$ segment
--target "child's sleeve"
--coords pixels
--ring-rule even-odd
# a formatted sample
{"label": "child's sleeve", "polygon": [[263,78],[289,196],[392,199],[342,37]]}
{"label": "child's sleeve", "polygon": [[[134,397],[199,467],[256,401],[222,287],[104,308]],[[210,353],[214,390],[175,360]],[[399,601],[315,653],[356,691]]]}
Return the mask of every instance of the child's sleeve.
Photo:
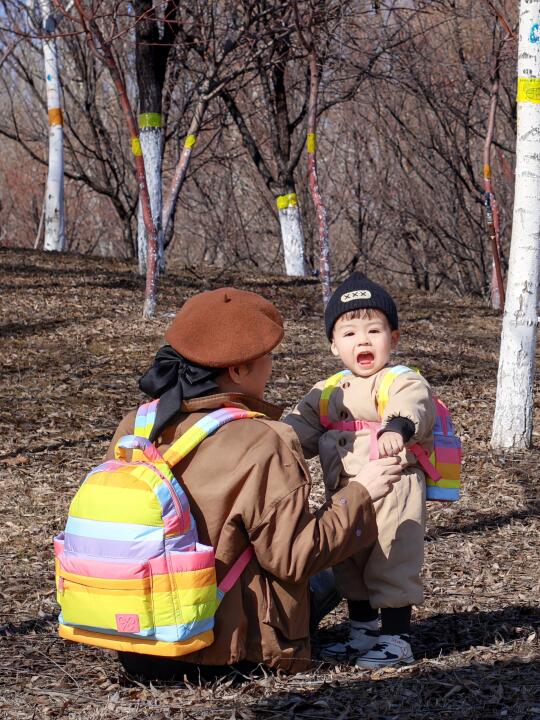
{"label": "child's sleeve", "polygon": [[318,383],[309,392],[282,421],[294,429],[299,439],[305,458],[311,458],[318,454],[319,437],[325,432],[325,428],[321,425],[319,411],[320,400],[322,389],[324,383]]}
{"label": "child's sleeve", "polygon": [[432,433],[435,421],[435,408],[430,387],[426,380],[418,373],[411,371],[397,376],[390,386],[388,393],[388,401],[383,413],[380,435],[387,431],[393,430],[402,433],[405,443],[423,442],[427,440]]}

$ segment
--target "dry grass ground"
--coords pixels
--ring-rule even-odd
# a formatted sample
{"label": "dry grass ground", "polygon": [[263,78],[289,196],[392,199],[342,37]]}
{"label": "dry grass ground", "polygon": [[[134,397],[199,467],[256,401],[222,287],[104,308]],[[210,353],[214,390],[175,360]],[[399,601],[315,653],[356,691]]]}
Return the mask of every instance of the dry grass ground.
{"label": "dry grass ground", "polygon": [[[141,319],[143,284],[127,263],[28,252],[0,251],[1,321],[1,362],[0,534],[2,565],[0,588],[0,718],[82,720],[312,718],[327,720],[429,718],[486,718],[540,719],[539,606],[540,578],[538,436],[533,451],[513,454],[492,453],[489,442],[495,392],[500,320],[481,302],[398,293],[403,335],[398,361],[418,366],[450,406],[465,445],[464,499],[453,507],[430,506],[426,542],[426,604],[415,613],[415,648],[418,661],[413,667],[370,674],[345,666],[332,667],[314,659],[312,671],[302,676],[266,676],[242,679],[229,677],[209,685],[140,685],[123,676],[113,654],[65,643],[57,638],[51,539],[64,525],[69,501],[88,468],[99,461],[122,413],[139,401],[135,382],[158,348],[171,311],[197,290],[231,283],[261,292],[278,304],[287,319],[287,338],[277,352],[270,399],[289,405],[317,380],[336,369],[322,330],[318,285],[314,281],[296,282],[278,277],[245,278],[215,273],[171,273],[161,284],[157,320],[145,324]],[[334,627],[344,615],[341,607],[328,619],[319,639],[339,637]],[[314,502],[321,496],[316,464]]]}

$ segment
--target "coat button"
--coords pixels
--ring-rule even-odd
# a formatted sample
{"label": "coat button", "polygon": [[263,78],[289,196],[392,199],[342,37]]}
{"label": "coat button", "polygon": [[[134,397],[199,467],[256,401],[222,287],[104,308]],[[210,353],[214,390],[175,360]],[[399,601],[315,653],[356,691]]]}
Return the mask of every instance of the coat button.
{"label": "coat button", "polygon": [[347,504],[347,499],[343,497],[341,497],[339,502],[343,505]]}
{"label": "coat button", "polygon": [[363,532],[359,529],[356,529],[355,533],[356,537],[360,537],[362,533]]}
{"label": "coat button", "polygon": [[342,438],[339,439],[338,444],[342,447],[346,445],[347,443],[347,439],[342,437]]}
{"label": "coat button", "polygon": [[350,382],[346,381],[347,382],[344,382],[342,386],[344,389],[348,389],[350,386]]}

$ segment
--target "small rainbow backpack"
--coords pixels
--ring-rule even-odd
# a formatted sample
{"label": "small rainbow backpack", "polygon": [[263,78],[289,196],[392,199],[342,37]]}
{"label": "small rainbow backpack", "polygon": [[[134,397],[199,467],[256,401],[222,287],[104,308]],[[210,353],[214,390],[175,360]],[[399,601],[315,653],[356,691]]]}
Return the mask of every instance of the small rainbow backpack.
{"label": "small rainbow backpack", "polygon": [[[426,500],[451,502],[459,500],[462,452],[460,439],[456,435],[448,409],[440,399],[434,396],[436,420],[433,432],[434,442],[433,452],[429,456],[425,449],[417,443],[407,448],[415,454],[420,465],[426,473]],[[377,433],[382,427],[381,422],[358,420],[330,423],[328,416],[328,407],[331,394],[345,375],[351,374],[349,370],[343,370],[327,379],[321,393],[320,404],[320,421],[324,428],[350,431],[369,430],[371,440],[369,460],[378,459]],[[382,419],[389,397],[389,390],[395,378],[411,369],[405,366],[394,366],[386,372],[380,384],[377,394],[378,414]]]}
{"label": "small rainbow backpack", "polygon": [[[170,470],[205,438],[229,421],[262,416],[258,413],[235,408],[224,408],[208,414],[183,434],[162,456],[148,438],[154,424],[158,400],[139,407],[134,433],[120,439],[115,449],[115,459],[107,461],[90,472],[73,498],[65,530],[54,539],[57,599],[60,606],[59,635],[65,639],[114,650],[172,657],[188,654],[212,644],[215,613],[224,595],[237,581],[253,554],[251,545],[242,553],[220,585],[216,587],[215,550],[198,542],[197,530],[185,492]],[[126,449],[133,450],[131,462],[126,460]]]}

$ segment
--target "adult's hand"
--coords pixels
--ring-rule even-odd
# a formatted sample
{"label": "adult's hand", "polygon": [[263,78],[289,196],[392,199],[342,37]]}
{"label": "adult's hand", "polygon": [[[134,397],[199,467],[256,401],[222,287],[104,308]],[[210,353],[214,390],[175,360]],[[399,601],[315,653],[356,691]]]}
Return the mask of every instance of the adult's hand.
{"label": "adult's hand", "polygon": [[368,463],[357,476],[350,478],[350,482],[358,482],[364,486],[370,495],[372,500],[375,501],[384,497],[392,491],[393,485],[401,479],[401,463],[399,458],[395,457],[386,457]]}

